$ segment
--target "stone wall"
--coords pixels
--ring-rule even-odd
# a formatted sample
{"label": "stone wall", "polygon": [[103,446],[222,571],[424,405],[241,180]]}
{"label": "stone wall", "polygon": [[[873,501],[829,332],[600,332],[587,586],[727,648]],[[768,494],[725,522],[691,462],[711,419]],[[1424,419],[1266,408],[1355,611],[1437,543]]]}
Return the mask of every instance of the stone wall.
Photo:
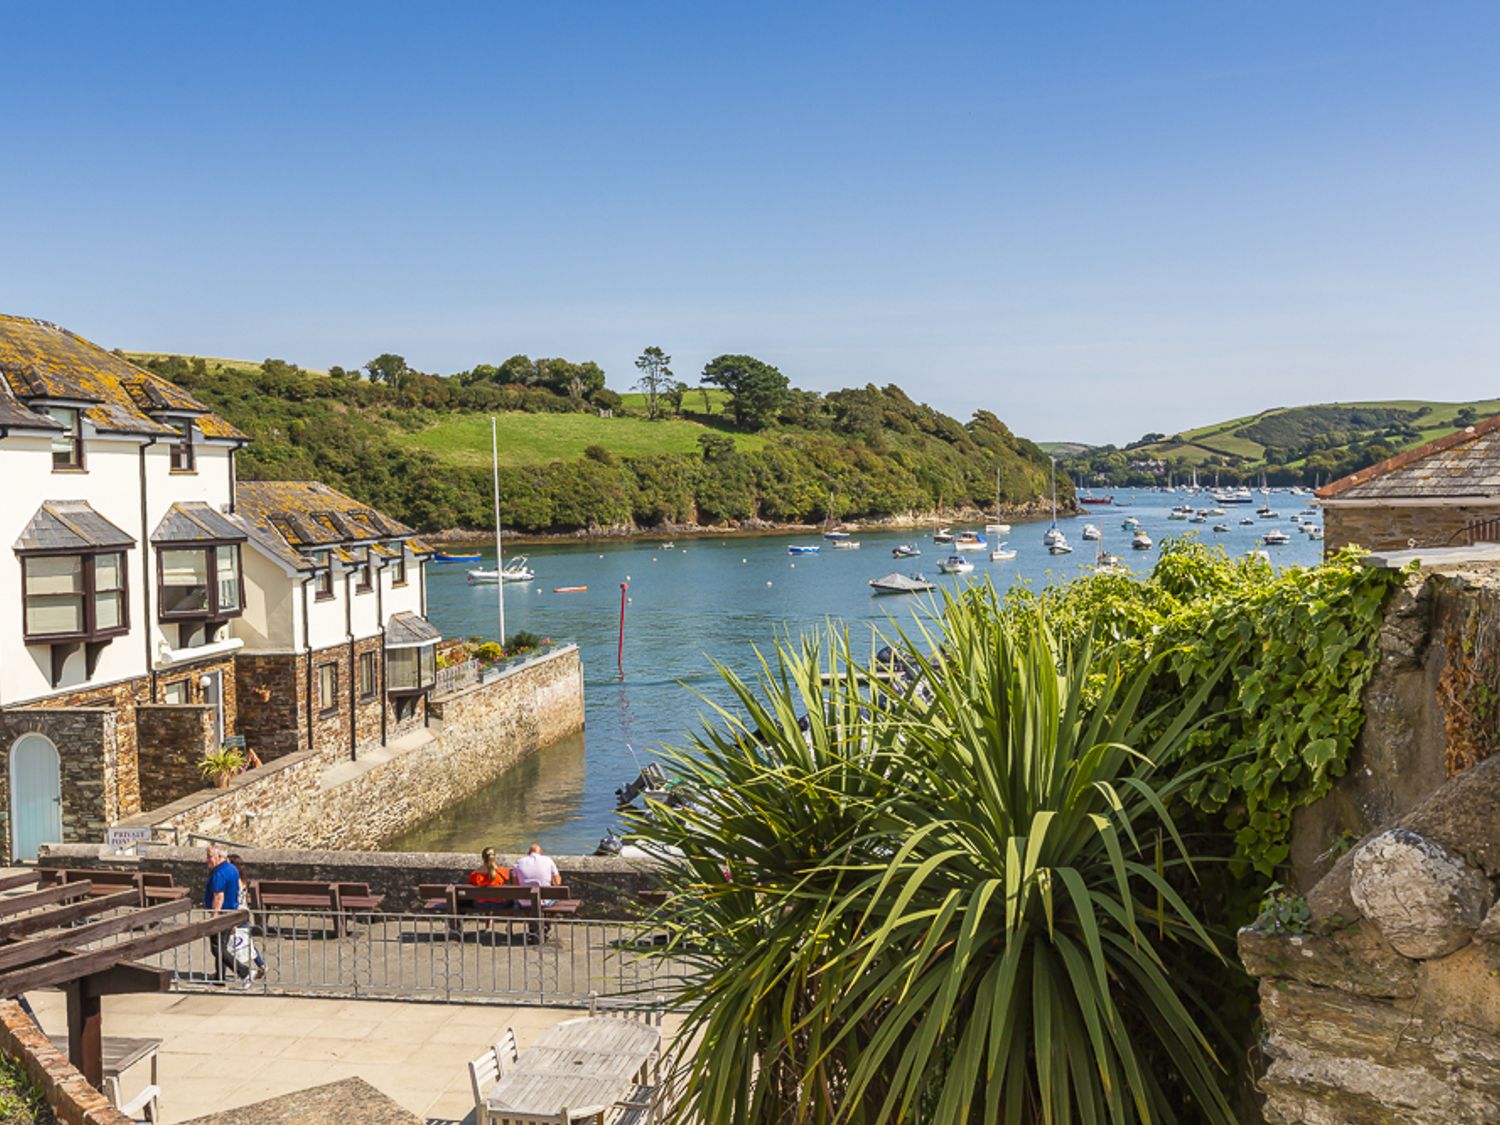
{"label": "stone wall", "polygon": [[1495,905],[1500,868],[1500,757],[1492,757],[1448,780],[1416,808],[1346,852],[1306,896],[1312,921],[1300,932],[1278,932],[1266,916],[1238,935],[1241,959],[1260,984],[1266,1070],[1261,1082],[1267,1121],[1281,1123],[1403,1122],[1450,1125],[1500,1121],[1500,906]]}
{"label": "stone wall", "polygon": [[569,646],[440,700],[432,700],[432,723],[385,746],[363,752],[358,761],[332,760],[320,749],[297,751],[236,777],[225,790],[200,790],[160,808],[128,819],[125,826],[154,825],[223,838],[247,845],[302,848],[371,848],[417,825],[491,781],[531,753],[581,729],[583,722],[582,671],[576,647]]}
{"label": "stone wall", "polygon": [[[135,724],[135,709],[138,704],[151,702],[151,683],[148,676],[96,688],[58,696],[19,708],[9,713],[78,709],[109,709],[114,711],[118,720],[113,744],[105,759],[111,771],[107,783],[112,792],[110,804],[123,816],[141,810]],[[59,751],[65,748],[59,743]]]}
{"label": "stone wall", "polygon": [[133,1125],[132,1119],[115,1109],[105,1096],[90,1085],[79,1071],[70,1064],[65,1053],[57,1048],[15,1000],[0,1000],[0,1052],[19,1063],[32,1085],[41,1091],[54,1115],[62,1125]]}
{"label": "stone wall", "polygon": [[204,780],[198,765],[209,751],[215,749],[215,716],[213,707],[200,704],[171,705],[147,703],[136,708],[138,759],[140,770],[140,807],[148,812],[203,788]]}
{"label": "stone wall", "polygon": [[240,653],[235,662],[235,682],[240,705],[237,730],[262,760],[267,762],[306,749],[306,717],[302,705],[305,698],[305,663],[302,656],[295,654],[277,654],[263,655]]}
{"label": "stone wall", "polygon": [[119,790],[116,784],[119,726],[115,712],[107,709],[61,709],[13,710],[0,712],[0,860],[10,863],[10,750],[21,734],[34,733],[47,737],[59,751],[62,824],[64,841],[101,840],[105,829],[119,818]]}
{"label": "stone wall", "polygon": [[1406,549],[1410,546],[1424,547],[1460,545],[1466,542],[1462,532],[1465,527],[1478,522],[1500,517],[1500,507],[1479,505],[1458,507],[1416,506],[1342,507],[1332,503],[1324,512],[1325,538],[1325,554],[1330,554],[1352,543],[1374,551]]}
{"label": "stone wall", "polygon": [[[369,883],[373,892],[387,895],[383,910],[394,913],[415,911],[419,905],[416,889],[420,884],[460,882],[478,865],[478,857],[468,853],[360,852],[293,849],[239,848],[243,879],[268,878]],[[619,920],[640,916],[640,892],[656,888],[655,865],[647,860],[586,856],[553,856],[567,885],[582,900],[579,917]],[[206,873],[203,848],[148,845],[142,857],[116,857],[98,845],[70,844],[44,849],[41,866],[78,868],[89,867],[170,872],[178,884],[191,887],[193,902],[200,902]],[[503,854],[500,859],[508,866],[517,856]]]}

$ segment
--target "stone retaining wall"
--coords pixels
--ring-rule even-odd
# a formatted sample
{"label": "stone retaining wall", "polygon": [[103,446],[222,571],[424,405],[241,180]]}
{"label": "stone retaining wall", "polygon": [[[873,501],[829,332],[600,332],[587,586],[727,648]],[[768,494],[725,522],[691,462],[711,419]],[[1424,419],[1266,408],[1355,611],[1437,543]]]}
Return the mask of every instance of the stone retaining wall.
{"label": "stone retaining wall", "polygon": [[227,790],[201,789],[165,806],[120,822],[123,827],[155,826],[217,837],[256,847],[368,849],[418,825],[475,791],[533,752],[583,728],[582,668],[576,647],[569,646],[431,703],[432,723],[386,746],[364,751],[358,761],[331,763],[321,748],[290,753],[232,780]]}
{"label": "stone retaining wall", "polygon": [[140,799],[142,809],[153,810],[203,788],[204,779],[197,765],[215,745],[215,708],[199,704],[171,705],[161,704],[142,704],[136,710],[138,760],[140,765]]}
{"label": "stone retaining wall", "polygon": [[[478,857],[468,853],[358,852],[247,848],[235,852],[242,858],[242,877],[369,883],[373,892],[387,895],[383,910],[398,913],[415,911],[419,905],[416,889],[419,884],[461,882],[478,864]],[[640,892],[657,887],[652,861],[613,857],[553,856],[568,887],[584,902],[578,917],[620,920],[638,916]],[[206,872],[204,849],[148,845],[141,857],[117,857],[98,845],[69,844],[43,847],[41,865],[47,867],[81,867],[170,872],[178,884],[193,887],[192,901],[200,902]],[[501,855],[502,862],[514,862],[515,855]]]}
{"label": "stone retaining wall", "polygon": [[0,1004],[0,1052],[20,1063],[32,1084],[40,1090],[61,1125],[133,1125],[132,1119],[115,1109],[104,1095],[89,1085],[81,1073],[70,1064],[65,1053],[59,1050],[14,1000],[2,1000]]}

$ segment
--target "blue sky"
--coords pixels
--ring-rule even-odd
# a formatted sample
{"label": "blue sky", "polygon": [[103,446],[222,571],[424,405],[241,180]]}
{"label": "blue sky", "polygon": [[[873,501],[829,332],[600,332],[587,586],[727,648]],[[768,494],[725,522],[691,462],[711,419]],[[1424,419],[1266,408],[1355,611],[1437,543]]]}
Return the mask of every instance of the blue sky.
{"label": "blue sky", "polygon": [[890,381],[961,417],[988,407],[1028,437],[1119,442],[1285,403],[1413,396],[1456,399],[1500,395],[1500,5],[1452,3],[747,4],[139,5],[5,2],[0,310],[51,318],[107,345],[350,366],[392,350],[424,370],[451,371],[521,353],[598,360],[621,388],[641,347],[660,343],[689,382],[713,354],[750,351],[811,389]]}

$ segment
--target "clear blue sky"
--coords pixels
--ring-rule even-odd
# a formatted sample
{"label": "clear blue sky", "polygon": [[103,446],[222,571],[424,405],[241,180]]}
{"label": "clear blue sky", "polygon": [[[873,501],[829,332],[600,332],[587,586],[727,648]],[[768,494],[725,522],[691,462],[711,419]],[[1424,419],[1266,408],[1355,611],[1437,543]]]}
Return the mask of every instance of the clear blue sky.
{"label": "clear blue sky", "polygon": [[1119,441],[1296,401],[1416,396],[1454,399],[1500,395],[1500,4],[1269,2],[925,4],[121,4],[3,4],[0,309],[56,320],[106,345],[350,366],[394,350],[423,370],[452,371],[520,352],[597,360],[622,387],[642,346],[660,343],[688,381],[718,352],[753,352],[809,388],[892,382],[960,417],[986,406],[1029,437]]}

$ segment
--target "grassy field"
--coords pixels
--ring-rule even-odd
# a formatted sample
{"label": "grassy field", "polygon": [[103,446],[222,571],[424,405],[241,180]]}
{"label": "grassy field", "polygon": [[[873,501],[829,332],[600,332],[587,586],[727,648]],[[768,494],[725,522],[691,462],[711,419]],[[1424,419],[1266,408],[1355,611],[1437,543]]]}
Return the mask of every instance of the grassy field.
{"label": "grassy field", "polygon": [[[1131,453],[1163,457],[1182,457],[1190,463],[1201,464],[1216,454],[1256,461],[1264,457],[1265,447],[1256,441],[1239,436],[1234,432],[1270,417],[1304,408],[1275,408],[1258,414],[1219,422],[1181,431],[1160,442],[1138,448]],[[1416,410],[1426,406],[1430,413],[1416,421],[1421,436],[1401,443],[1400,449],[1410,448],[1452,431],[1457,425],[1453,418],[1461,409],[1470,408],[1480,420],[1500,413],[1500,398],[1467,402],[1448,403],[1420,400],[1389,400],[1336,404],[1341,406],[1378,409]]]}
{"label": "grassy field", "polygon": [[[211,367],[218,366],[237,371],[258,371],[261,366],[261,362],[210,356],[196,356],[183,353],[165,353],[131,352],[123,352],[126,359],[137,364],[141,364],[148,360],[165,359],[177,356],[190,360],[201,359]],[[326,376],[327,370],[303,368],[309,375]]]}
{"label": "grassy field", "polygon": [[[718,431],[698,423],[677,419],[650,421],[638,418],[601,418],[595,415],[509,412],[498,415],[499,456],[502,464],[514,466],[575,459],[590,445],[599,444],[617,456],[637,456],[666,453],[698,453],[698,436]],[[489,415],[455,414],[419,431],[391,435],[398,443],[422,448],[458,465],[487,465],[490,459],[491,437]],[[740,449],[756,449],[764,446],[766,439],[759,435],[731,434]]]}
{"label": "grassy field", "polygon": [[[726,391],[716,388],[700,388],[694,387],[684,394],[684,410],[690,413],[704,414],[703,390],[706,390],[708,398],[708,415],[723,415],[729,397]],[[622,404],[632,410],[644,412],[648,409],[647,395],[642,392],[621,393]]]}

